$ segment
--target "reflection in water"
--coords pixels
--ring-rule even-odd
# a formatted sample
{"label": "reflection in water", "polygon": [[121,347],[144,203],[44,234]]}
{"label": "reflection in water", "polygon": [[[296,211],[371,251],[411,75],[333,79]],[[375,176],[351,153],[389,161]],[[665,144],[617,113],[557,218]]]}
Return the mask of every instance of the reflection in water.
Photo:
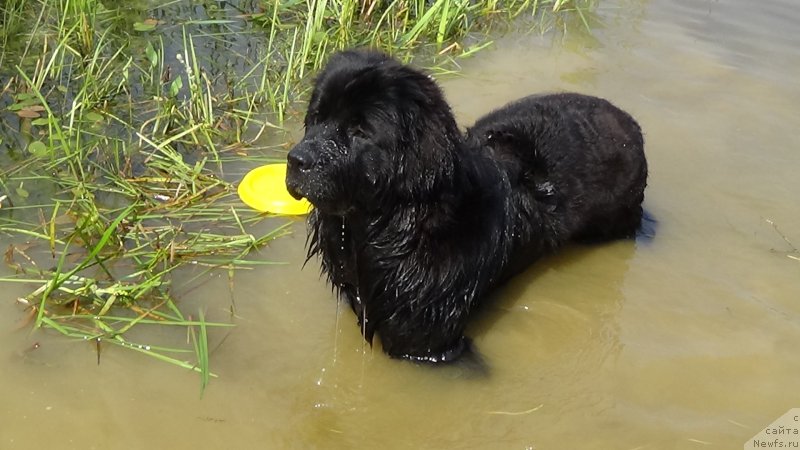
{"label": "reflection in water", "polygon": [[[800,365],[796,350],[800,335],[800,262],[787,256],[800,245],[798,202],[800,157],[795,143],[800,91],[800,35],[794,32],[800,13],[790,0],[705,2],[602,1],[593,34],[516,34],[499,40],[495,49],[463,62],[463,76],[442,81],[462,125],[512,99],[534,92],[574,90],[609,98],[636,117],[644,129],[651,174],[644,206],[659,220],[657,234],[651,242],[619,242],[593,247],[575,247],[542,261],[501,289],[469,331],[491,370],[485,378],[458,367],[432,369],[389,359],[364,344],[350,312],[338,307],[312,260],[302,271],[304,226],[298,223],[293,236],[275,242],[258,257],[290,262],[238,274],[234,284],[238,325],[212,356],[211,369],[219,374],[200,401],[194,375],[114,349],[105,350],[99,368],[91,345],[13,329],[23,315],[13,302],[15,286],[7,286],[0,319],[0,398],[0,448],[140,448],[144,447],[319,448],[452,448],[651,449],[734,448],[800,401],[793,391]],[[228,286],[224,275],[185,296],[183,302],[207,304],[209,321],[228,313]],[[789,241],[784,240],[766,219],[775,223]],[[224,340],[221,332],[211,336],[215,344]]]}

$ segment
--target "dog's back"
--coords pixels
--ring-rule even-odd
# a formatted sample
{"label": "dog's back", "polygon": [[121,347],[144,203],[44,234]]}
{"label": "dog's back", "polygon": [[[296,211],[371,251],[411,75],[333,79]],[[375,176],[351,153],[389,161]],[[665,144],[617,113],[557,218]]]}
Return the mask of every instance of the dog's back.
{"label": "dog's back", "polygon": [[640,224],[647,170],[640,127],[631,116],[604,99],[573,93],[530,96],[511,103],[482,117],[468,131],[469,139],[491,152],[501,163],[508,175],[514,198],[521,210],[528,212],[528,216],[537,218],[537,228],[528,232],[548,236],[548,245],[554,248],[570,240],[591,241],[633,236]]}

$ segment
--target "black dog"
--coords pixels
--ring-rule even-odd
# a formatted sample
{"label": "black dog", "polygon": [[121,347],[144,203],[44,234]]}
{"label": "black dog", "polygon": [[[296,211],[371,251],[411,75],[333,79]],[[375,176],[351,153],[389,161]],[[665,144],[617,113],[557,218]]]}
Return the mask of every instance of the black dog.
{"label": "black dog", "polygon": [[305,120],[305,137],[288,154],[287,188],[296,198],[306,197],[315,207],[309,218],[309,256],[321,255],[323,271],[356,313],[364,336],[370,342],[377,331],[385,352],[393,357],[432,362],[453,361],[470,346],[463,334],[469,316],[493,288],[545,254],[572,240],[590,241],[633,236],[640,223],[647,172],[641,131],[634,119],[605,100],[577,94],[530,96],[484,116],[463,136],[437,84],[428,76],[377,52],[347,51],[335,54],[317,78]]}

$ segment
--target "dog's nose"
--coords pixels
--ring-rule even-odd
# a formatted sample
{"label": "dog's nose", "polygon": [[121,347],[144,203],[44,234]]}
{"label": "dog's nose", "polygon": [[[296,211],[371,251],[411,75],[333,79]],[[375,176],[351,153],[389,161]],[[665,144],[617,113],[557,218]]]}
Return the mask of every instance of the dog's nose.
{"label": "dog's nose", "polygon": [[287,158],[289,168],[302,171],[308,171],[313,165],[313,157],[307,148],[298,146],[291,150],[288,155]]}

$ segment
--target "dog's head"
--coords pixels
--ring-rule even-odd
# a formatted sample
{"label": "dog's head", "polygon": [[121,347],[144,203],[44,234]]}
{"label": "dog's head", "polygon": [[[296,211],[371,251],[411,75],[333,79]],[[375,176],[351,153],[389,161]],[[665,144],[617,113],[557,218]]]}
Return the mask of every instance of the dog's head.
{"label": "dog's head", "polygon": [[305,119],[305,136],[289,153],[286,183],[289,192],[296,198],[306,197],[318,210],[327,214],[343,215],[353,210],[378,208],[387,201],[419,200],[437,188],[453,171],[454,152],[461,136],[448,106],[437,84],[428,76],[380,53],[365,51],[346,51],[334,54],[316,80]]}

